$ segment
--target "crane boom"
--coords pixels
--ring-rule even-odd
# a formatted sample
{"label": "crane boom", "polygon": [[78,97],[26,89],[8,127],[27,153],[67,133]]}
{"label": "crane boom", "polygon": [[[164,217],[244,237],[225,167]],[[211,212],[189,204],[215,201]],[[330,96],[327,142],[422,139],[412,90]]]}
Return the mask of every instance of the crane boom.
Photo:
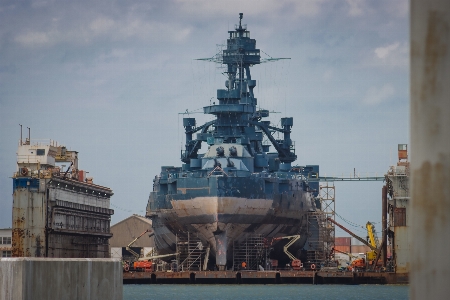
{"label": "crane boom", "polygon": [[274,238],[274,240],[289,239],[291,239],[284,247],[283,249],[286,255],[292,260],[297,260],[297,258],[292,254],[288,251],[288,248],[297,241],[300,237],[300,235],[294,235],[292,236],[286,236],[282,237]]}
{"label": "crane boom", "polygon": [[375,229],[373,224],[371,222],[367,222],[366,226],[370,242],[371,245],[376,248],[378,243],[377,238],[375,233]]}
{"label": "crane boom", "polygon": [[157,259],[166,257],[175,256],[179,254],[180,253],[170,253],[172,254],[159,255],[147,257],[139,258],[138,261],[148,261],[153,259]]}
{"label": "crane boom", "polygon": [[337,252],[347,255],[348,257],[349,255],[350,261],[352,257],[353,258],[358,259],[359,257],[353,255],[353,254],[346,252],[333,248],[332,250],[335,252]]}
{"label": "crane boom", "polygon": [[126,246],[126,250],[132,254],[136,259],[140,259],[139,258],[140,255],[131,249],[131,245],[133,244],[141,237],[146,233],[150,231],[147,228],[147,230],[142,233],[142,234],[137,237],[131,242]]}
{"label": "crane boom", "polygon": [[346,228],[345,227],[334,220],[330,218],[327,218],[328,220],[336,225],[342,229],[346,232],[350,234],[350,235],[358,240],[369,247],[372,250],[377,250],[377,247],[372,245],[369,243],[364,239],[358,236]]}

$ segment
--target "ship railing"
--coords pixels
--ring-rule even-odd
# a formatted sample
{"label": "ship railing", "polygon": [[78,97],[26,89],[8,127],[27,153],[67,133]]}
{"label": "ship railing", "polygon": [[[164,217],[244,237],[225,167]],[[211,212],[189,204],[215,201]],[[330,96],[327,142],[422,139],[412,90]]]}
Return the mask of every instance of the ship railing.
{"label": "ship railing", "polygon": [[[247,28],[247,24],[241,24],[242,29],[246,30]],[[239,24],[235,24],[235,28],[236,30],[239,29]]]}
{"label": "ship railing", "polygon": [[[53,146],[57,147],[58,145],[58,143],[54,140],[46,138],[47,139],[34,139],[28,140],[28,138],[24,140],[20,140],[19,138],[19,145],[23,145],[42,146]],[[62,146],[61,143],[60,146]]]}

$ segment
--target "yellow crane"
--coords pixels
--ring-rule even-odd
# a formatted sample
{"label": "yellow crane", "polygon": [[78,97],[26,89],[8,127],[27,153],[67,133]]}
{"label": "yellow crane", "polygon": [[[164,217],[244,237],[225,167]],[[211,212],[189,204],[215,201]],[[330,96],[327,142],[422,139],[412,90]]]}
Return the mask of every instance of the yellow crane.
{"label": "yellow crane", "polygon": [[376,259],[378,250],[377,249],[379,245],[377,235],[376,237],[375,227],[371,222],[367,222],[366,225],[367,232],[369,241],[369,243],[372,249],[371,251],[366,253],[366,256],[367,260],[372,261]]}
{"label": "yellow crane", "polygon": [[360,241],[372,250],[366,253],[366,262],[372,262],[373,265],[372,270],[376,265],[380,257],[382,245],[379,245],[378,239],[376,233],[374,224],[370,222],[366,223],[367,234],[368,236],[368,241],[358,236],[331,218],[326,218],[331,222],[338,226],[353,237]]}

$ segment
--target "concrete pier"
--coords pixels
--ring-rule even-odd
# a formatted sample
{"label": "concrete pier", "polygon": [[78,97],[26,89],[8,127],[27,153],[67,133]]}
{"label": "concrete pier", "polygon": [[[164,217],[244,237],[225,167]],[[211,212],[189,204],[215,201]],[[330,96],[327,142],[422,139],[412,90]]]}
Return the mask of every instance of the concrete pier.
{"label": "concrete pier", "polygon": [[0,300],[21,299],[112,299],[122,300],[123,296],[123,285],[122,266],[120,260],[116,259],[66,258],[0,258]]}
{"label": "concrete pier", "polygon": [[411,98],[410,102],[411,118],[411,191],[412,207],[411,211],[412,229],[411,253],[410,258],[411,272],[410,299],[448,299],[450,294],[450,261],[448,256],[450,245],[449,233],[450,226],[450,100],[450,2],[446,0],[411,0],[411,65],[410,78]]}

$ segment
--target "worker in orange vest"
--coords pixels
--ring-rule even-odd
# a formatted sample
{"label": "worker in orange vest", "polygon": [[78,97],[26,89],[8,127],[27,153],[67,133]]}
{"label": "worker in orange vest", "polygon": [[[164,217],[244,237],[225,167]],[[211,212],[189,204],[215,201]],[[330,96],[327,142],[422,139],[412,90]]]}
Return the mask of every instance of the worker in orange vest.
{"label": "worker in orange vest", "polygon": [[246,269],[247,264],[246,264],[245,260],[244,263],[243,261],[241,265],[242,269]]}

